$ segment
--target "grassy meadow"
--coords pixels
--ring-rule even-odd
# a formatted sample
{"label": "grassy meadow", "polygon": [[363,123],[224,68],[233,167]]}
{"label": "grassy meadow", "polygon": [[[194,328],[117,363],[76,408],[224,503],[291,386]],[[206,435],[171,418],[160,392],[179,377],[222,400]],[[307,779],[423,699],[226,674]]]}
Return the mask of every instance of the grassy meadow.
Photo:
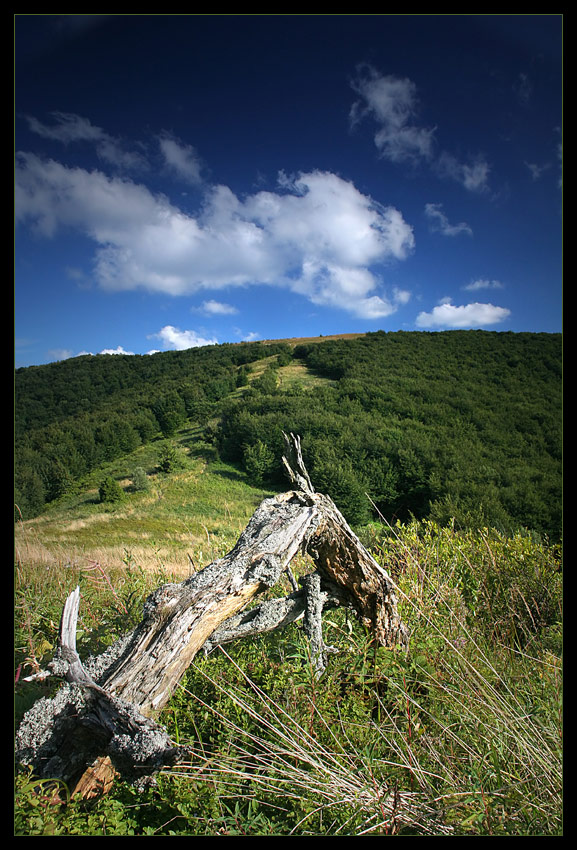
{"label": "grassy meadow", "polygon": [[[15,835],[148,836],[330,835],[553,836],[562,834],[562,772],[561,557],[559,548],[528,534],[503,535],[493,530],[462,531],[425,521],[389,526],[384,520],[357,530],[364,542],[397,582],[403,618],[412,631],[408,653],[377,648],[349,612],[337,610],[324,613],[325,642],[337,648],[322,679],[315,679],[306,639],[297,623],[271,635],[240,641],[195,660],[160,718],[175,741],[190,748],[186,761],[160,774],[155,785],[141,792],[118,780],[108,796],[90,801],[69,800],[69,789],[47,781],[40,789],[26,770],[16,776]],[[184,430],[173,441],[179,461],[170,474],[158,470],[159,443],[151,443],[97,471],[38,518],[17,523],[15,543],[16,719],[40,696],[50,696],[57,684],[21,680],[44,667],[54,650],[63,600],[78,583],[82,589],[77,644],[81,657],[98,653],[137,624],[147,594],[164,582],[183,579],[230,549],[258,504],[269,492],[251,485],[244,472],[219,460],[194,430]],[[105,472],[120,482],[125,498],[109,505],[99,502],[99,481]],[[297,363],[281,371],[281,381],[304,380]],[[138,466],[147,472],[147,489],[136,490],[131,481]],[[294,566],[297,575],[309,569],[305,559]],[[270,592],[282,596],[290,589],[281,583]]]}

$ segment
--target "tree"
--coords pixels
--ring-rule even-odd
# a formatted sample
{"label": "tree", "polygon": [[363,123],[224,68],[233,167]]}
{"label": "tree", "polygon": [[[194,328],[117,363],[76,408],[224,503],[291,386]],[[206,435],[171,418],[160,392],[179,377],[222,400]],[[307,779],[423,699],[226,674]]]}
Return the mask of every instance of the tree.
{"label": "tree", "polygon": [[153,412],[165,437],[170,437],[174,435],[178,429],[182,427],[186,424],[187,418],[186,408],[183,400],[177,391],[168,394],[161,399],[154,405]]}
{"label": "tree", "polygon": [[277,367],[284,367],[290,365],[292,361],[292,351],[289,349],[282,351],[277,355]]}
{"label": "tree", "polygon": [[259,439],[255,444],[246,446],[244,450],[244,467],[253,482],[260,485],[267,479],[274,470],[276,466],[276,462],[274,452],[264,443]]}
{"label": "tree", "polygon": [[269,367],[263,372],[262,376],[253,382],[252,386],[260,391],[264,395],[271,395],[276,393],[278,385],[278,376],[275,367]]}
{"label": "tree", "polygon": [[242,365],[239,369],[236,379],[236,387],[243,387],[248,386],[249,382],[248,373],[249,375],[249,370],[246,365]]}
{"label": "tree", "polygon": [[18,475],[15,485],[15,519],[28,519],[37,515],[43,509],[45,502],[45,490],[43,481],[41,476],[38,472],[31,468],[24,467],[23,471]]}
{"label": "tree", "polygon": [[58,458],[54,459],[49,459],[44,466],[43,471],[44,485],[46,493],[46,500],[51,501],[57,499],[70,491],[73,484],[73,480],[69,470],[63,461]]}
{"label": "tree", "polygon": [[159,461],[159,467],[161,471],[168,474],[172,472],[181,465],[181,458],[175,446],[171,442],[167,442],[160,448]]}
{"label": "tree", "polygon": [[122,501],[124,497],[124,493],[118,482],[111,476],[106,476],[100,484],[99,493],[100,503],[113,503]]}

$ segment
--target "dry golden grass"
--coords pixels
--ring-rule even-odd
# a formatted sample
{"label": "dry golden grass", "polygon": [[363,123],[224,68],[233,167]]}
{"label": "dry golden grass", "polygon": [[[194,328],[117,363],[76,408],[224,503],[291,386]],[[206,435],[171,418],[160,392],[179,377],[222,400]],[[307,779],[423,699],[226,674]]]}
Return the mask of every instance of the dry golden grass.
{"label": "dry golden grass", "polygon": [[263,344],[274,343],[286,343],[292,346],[296,346],[301,344],[320,343],[328,341],[341,340],[353,340],[367,335],[364,333],[354,333],[336,334],[324,336],[305,337],[295,338],[287,338],[276,340],[263,340]]}
{"label": "dry golden grass", "polygon": [[112,546],[108,547],[96,546],[87,549],[67,546],[55,543],[47,544],[38,539],[28,539],[20,537],[16,542],[16,564],[33,565],[37,568],[55,569],[73,566],[81,569],[97,565],[109,573],[125,569],[127,558],[147,572],[155,573],[161,569],[172,578],[179,581],[185,579],[194,571],[186,549],[176,552],[170,548],[154,549],[145,545],[137,545],[128,547]]}
{"label": "dry golden grass", "polygon": [[304,388],[313,388],[322,385],[332,384],[333,382],[325,378],[313,375],[304,364],[293,361],[290,365],[278,369],[281,390],[289,390],[296,385],[300,385]]}

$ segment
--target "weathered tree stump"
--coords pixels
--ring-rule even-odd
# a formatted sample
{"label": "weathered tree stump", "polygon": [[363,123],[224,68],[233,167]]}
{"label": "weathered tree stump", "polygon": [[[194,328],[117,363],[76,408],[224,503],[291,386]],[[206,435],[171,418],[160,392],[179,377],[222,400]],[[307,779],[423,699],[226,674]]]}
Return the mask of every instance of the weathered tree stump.
{"label": "weathered tree stump", "polygon": [[[151,776],[162,767],[174,763],[182,754],[155,719],[172,695],[185,671],[201,648],[206,652],[229,641],[282,627],[302,616],[318,675],[324,671],[328,651],[322,637],[321,615],[323,607],[346,606],[353,608],[380,646],[406,645],[409,636],[398,615],[395,585],[387,573],[366,551],[329,497],[315,492],[303,462],[298,436],[286,437],[287,455],[282,459],[295,489],[261,502],[233,549],[182,583],[164,585],[150,595],[145,604],[142,621],[133,632],[98,657],[82,664],[76,650],[75,635],[79,601],[79,589],[70,594],[63,609],[58,649],[46,675],[60,676],[66,683],[52,700],[39,700],[24,717],[17,733],[17,761],[31,766],[38,777],[63,779],[82,797],[109,790],[115,771],[135,780]],[[277,583],[285,570],[292,579],[293,592],[285,598],[266,601],[251,610],[245,610],[250,601]],[[299,590],[290,572],[290,562],[300,552],[309,554],[317,570],[305,577]]]}

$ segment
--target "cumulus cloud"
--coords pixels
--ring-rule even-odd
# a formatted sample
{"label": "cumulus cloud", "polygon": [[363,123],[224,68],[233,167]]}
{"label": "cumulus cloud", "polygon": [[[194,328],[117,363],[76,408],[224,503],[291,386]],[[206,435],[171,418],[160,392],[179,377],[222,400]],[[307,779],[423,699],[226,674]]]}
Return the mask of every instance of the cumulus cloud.
{"label": "cumulus cloud", "polygon": [[505,320],[511,314],[509,309],[486,303],[473,303],[458,306],[454,305],[447,300],[436,306],[430,313],[424,312],[419,313],[416,320],[417,327],[424,328],[450,328],[454,329],[477,328],[497,324]]}
{"label": "cumulus cloud", "polygon": [[442,210],[442,204],[427,203],[425,207],[425,213],[431,224],[431,230],[446,236],[455,236],[464,233],[472,236],[472,230],[468,224],[464,222],[455,225],[451,225],[447,217]]}
{"label": "cumulus cloud", "polygon": [[181,330],[171,325],[166,325],[157,333],[153,334],[148,337],[150,339],[158,339],[162,342],[164,350],[184,350],[192,348],[218,344],[218,339],[209,339],[201,337],[198,333],[193,330]]}
{"label": "cumulus cloud", "polygon": [[503,284],[499,280],[477,279],[462,287],[465,291],[476,291],[484,289],[503,289]]}
{"label": "cumulus cloud", "polygon": [[114,349],[105,349],[100,352],[100,354],[119,355],[125,355],[134,356],[134,352],[126,351],[122,346],[118,346]]}
{"label": "cumulus cloud", "polygon": [[193,147],[182,143],[178,140],[168,135],[164,135],[159,138],[159,145],[166,165],[174,174],[188,183],[195,185],[201,183],[201,163],[197,153]]}
{"label": "cumulus cloud", "polygon": [[[87,355],[94,356],[92,352],[85,350],[75,353],[69,349],[53,349],[48,352],[48,355],[54,360],[64,360]],[[100,355],[123,355],[134,356],[134,352],[125,350],[122,346],[118,345],[115,349],[104,349],[99,352]]]}
{"label": "cumulus cloud", "polygon": [[107,176],[101,172],[67,167],[54,160],[43,160],[32,154],[17,154],[15,187],[16,221],[29,223],[40,235],[53,236],[59,228],[75,228],[102,246],[113,245],[128,247],[136,229],[146,226],[153,219],[159,220],[167,204],[164,199],[157,199],[144,187],[125,179]]}
{"label": "cumulus cloud", "polygon": [[418,110],[416,85],[409,79],[381,75],[371,66],[363,66],[352,84],[353,89],[362,97],[351,108],[350,119],[353,126],[367,117],[373,118],[378,127],[373,140],[381,155],[392,162],[400,162],[411,160],[429,159],[432,155],[433,149],[435,128],[425,128],[413,123]]}
{"label": "cumulus cloud", "polygon": [[217,316],[230,315],[234,315],[238,313],[238,309],[232,305],[214,300],[213,298],[205,301],[197,308],[192,308],[194,312],[199,312],[208,315]]}
{"label": "cumulus cloud", "polygon": [[318,171],[280,178],[277,191],[262,191],[240,200],[227,186],[212,186],[207,190],[202,207],[195,216],[183,212],[162,195],[154,195],[142,184],[96,171],[73,168],[26,153],[16,155],[16,222],[26,223],[46,237],[53,236],[61,227],[76,228],[95,243],[94,274],[99,285],[110,290],[142,289],[172,295],[189,295],[208,289],[261,284],[286,286],[317,304],[329,305],[371,318],[389,315],[402,301],[384,296],[381,282],[372,267],[405,259],[414,247],[413,231],[396,208],[380,205],[336,174]]}

